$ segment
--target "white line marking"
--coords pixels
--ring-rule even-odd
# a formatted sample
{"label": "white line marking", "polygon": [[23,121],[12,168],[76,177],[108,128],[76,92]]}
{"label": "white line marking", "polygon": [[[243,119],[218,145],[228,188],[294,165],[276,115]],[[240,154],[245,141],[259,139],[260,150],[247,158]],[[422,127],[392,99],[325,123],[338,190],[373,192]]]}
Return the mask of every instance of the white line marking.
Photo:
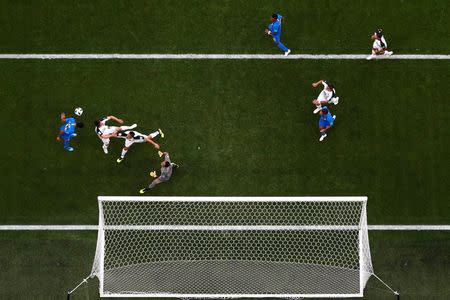
{"label": "white line marking", "polygon": [[[96,225],[0,225],[0,231],[98,231],[98,226]],[[368,225],[368,230],[379,231],[450,231],[450,225]]]}
{"label": "white line marking", "polygon": [[[281,54],[272,55],[274,54],[0,54],[0,59],[138,59],[142,60],[163,59],[190,59],[194,60],[207,59],[237,60],[241,59],[252,60],[258,59],[263,60],[271,60],[286,59],[297,60],[301,59],[310,60],[328,60],[332,59],[339,60],[343,59],[352,60],[359,60],[366,59],[369,54],[294,54],[286,57]],[[402,54],[390,56],[379,56],[375,58],[378,59],[400,60],[404,59],[415,60],[450,60],[450,55],[445,54]]]}

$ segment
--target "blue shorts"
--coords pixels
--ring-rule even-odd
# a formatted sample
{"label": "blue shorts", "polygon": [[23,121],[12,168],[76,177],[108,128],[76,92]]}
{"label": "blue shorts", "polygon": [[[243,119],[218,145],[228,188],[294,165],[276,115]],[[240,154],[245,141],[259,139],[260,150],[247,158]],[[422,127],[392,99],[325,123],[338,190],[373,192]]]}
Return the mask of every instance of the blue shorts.
{"label": "blue shorts", "polygon": [[62,136],[61,134],[61,139],[66,142],[70,141],[71,135],[69,134],[63,134]]}
{"label": "blue shorts", "polygon": [[319,128],[326,127],[332,125],[327,121],[325,121],[321,119],[319,119]]}

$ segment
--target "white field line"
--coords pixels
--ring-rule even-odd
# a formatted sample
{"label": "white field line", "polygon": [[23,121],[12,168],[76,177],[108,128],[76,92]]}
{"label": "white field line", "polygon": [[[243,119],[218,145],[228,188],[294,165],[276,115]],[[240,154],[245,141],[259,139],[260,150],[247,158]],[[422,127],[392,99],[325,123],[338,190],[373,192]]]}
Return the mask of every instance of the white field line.
{"label": "white field line", "polygon": [[[332,59],[337,60],[359,60],[366,59],[369,54],[293,54],[286,57],[282,54],[196,54],[0,54],[0,59],[136,59],[140,60],[167,59],[190,59],[195,60],[208,59],[237,60],[241,59],[248,60],[253,60],[257,59],[262,60],[275,60],[284,59],[297,60],[301,59],[308,60],[328,60]],[[390,56],[379,56],[375,58],[378,59],[400,60],[404,59],[415,60],[450,60],[450,55],[438,54],[402,54]]]}
{"label": "white field line", "polygon": [[[0,225],[0,231],[98,231],[98,226],[96,225]],[[372,231],[450,231],[450,225],[369,225],[368,229]]]}

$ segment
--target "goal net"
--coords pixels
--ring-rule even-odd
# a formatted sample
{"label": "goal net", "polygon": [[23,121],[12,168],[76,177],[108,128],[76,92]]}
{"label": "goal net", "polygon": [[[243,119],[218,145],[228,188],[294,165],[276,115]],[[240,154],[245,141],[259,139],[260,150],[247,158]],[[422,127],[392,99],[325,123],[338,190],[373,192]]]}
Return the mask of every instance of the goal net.
{"label": "goal net", "polygon": [[367,197],[99,197],[99,223],[97,247],[91,275],[98,277],[100,284],[100,295],[106,297],[176,297],[180,298],[243,297],[362,297],[365,283],[373,273],[369,245],[366,212]]}

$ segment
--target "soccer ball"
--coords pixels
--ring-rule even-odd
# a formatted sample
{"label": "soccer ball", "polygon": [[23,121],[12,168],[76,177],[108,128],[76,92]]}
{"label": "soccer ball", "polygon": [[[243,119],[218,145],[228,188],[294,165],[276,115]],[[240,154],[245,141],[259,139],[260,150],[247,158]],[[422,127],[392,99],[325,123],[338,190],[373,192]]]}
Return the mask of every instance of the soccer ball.
{"label": "soccer ball", "polygon": [[83,113],[83,109],[80,107],[76,107],[78,108],[75,108],[74,112],[77,116],[81,116]]}

